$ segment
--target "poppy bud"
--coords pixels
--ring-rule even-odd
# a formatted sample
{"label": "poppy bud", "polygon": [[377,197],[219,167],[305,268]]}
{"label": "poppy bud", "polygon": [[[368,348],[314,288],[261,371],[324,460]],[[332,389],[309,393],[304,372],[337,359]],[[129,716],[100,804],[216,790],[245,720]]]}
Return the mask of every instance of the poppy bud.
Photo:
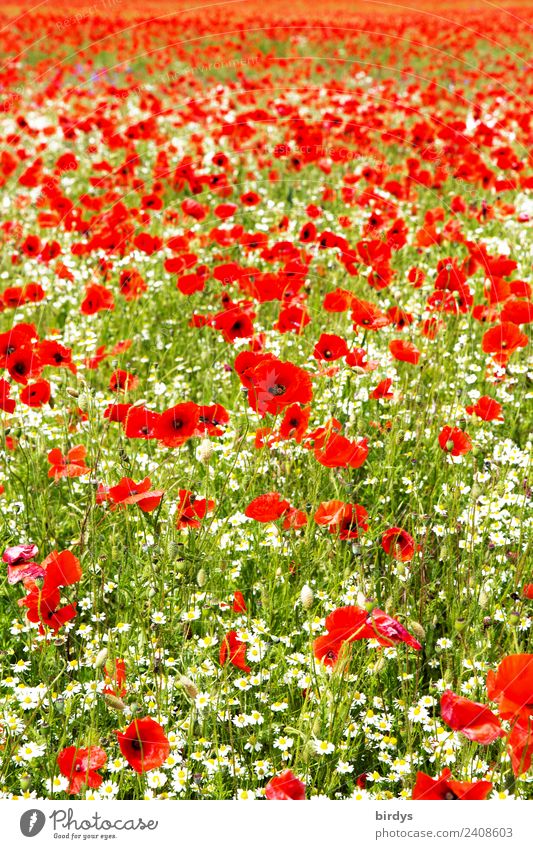
{"label": "poppy bud", "polygon": [[409,620],[409,630],[412,631],[417,638],[423,642],[426,638],[426,634],[425,630],[422,625],[418,622],[414,620]]}
{"label": "poppy bud", "polygon": [[520,615],[518,611],[512,611],[509,616],[509,622],[512,626],[517,625],[520,621]]}
{"label": "poppy bud", "polygon": [[301,758],[304,763],[308,763],[311,758],[316,755],[316,749],[312,741],[308,741],[304,746],[301,751]]}
{"label": "poppy bud", "polygon": [[97,655],[94,662],[94,668],[97,669],[103,667],[108,656],[108,649],[103,647]]}
{"label": "poppy bud", "polygon": [[487,593],[483,587],[480,591],[478,599],[478,603],[481,608],[485,608],[486,607],[489,600],[489,597]]}
{"label": "poppy bud", "polygon": [[171,541],[168,547],[168,551],[169,557],[173,558],[177,558],[181,559],[181,555],[183,551],[183,545],[175,541]]}
{"label": "poppy bud", "polygon": [[372,670],[373,674],[378,674],[385,667],[387,662],[383,655],[379,655],[378,659],[373,665],[373,666]]}
{"label": "poppy bud", "polygon": [[28,791],[31,785],[31,776],[27,773],[23,773],[20,777],[20,787],[23,792]]}
{"label": "poppy bud", "polygon": [[196,457],[199,462],[203,464],[207,464],[213,455],[214,447],[210,440],[204,439],[199,445],[196,450]]}
{"label": "poppy bud", "polygon": [[177,681],[191,699],[195,699],[199,692],[198,688],[193,681],[186,676],[182,675]]}
{"label": "poppy bud", "polygon": [[461,618],[458,618],[455,623],[455,627],[456,631],[460,633],[461,632],[465,629],[466,625],[466,620]]}
{"label": "poppy bud", "polygon": [[300,594],[300,598],[302,606],[304,610],[308,610],[312,607],[314,600],[314,594],[311,588],[306,584],[302,588]]}
{"label": "poppy bud", "polygon": [[357,601],[357,605],[360,607],[366,607],[366,602],[367,600],[365,595],[360,591],[358,591],[356,599]]}
{"label": "poppy bud", "polygon": [[472,488],[471,494],[474,501],[476,501],[482,493],[483,491],[479,484],[474,484]]}
{"label": "poppy bud", "polygon": [[79,391],[73,388],[67,386],[66,391],[69,396],[73,398],[78,398],[80,394]]}
{"label": "poppy bud", "polygon": [[196,578],[197,583],[199,587],[199,588],[203,588],[205,585],[207,581],[207,574],[205,570],[206,569],[201,568],[198,572]]}
{"label": "poppy bud", "polygon": [[108,693],[104,693],[104,700],[108,706],[118,711],[123,711],[126,709],[126,705],[122,699],[114,695]]}

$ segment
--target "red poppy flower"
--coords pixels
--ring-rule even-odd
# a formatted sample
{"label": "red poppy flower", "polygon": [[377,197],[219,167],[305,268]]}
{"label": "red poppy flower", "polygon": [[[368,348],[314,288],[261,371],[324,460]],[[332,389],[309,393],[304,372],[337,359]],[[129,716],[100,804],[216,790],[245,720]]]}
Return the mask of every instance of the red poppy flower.
{"label": "red poppy flower", "polygon": [[223,220],[233,217],[238,210],[238,206],[233,203],[224,203],[216,206],[213,211],[215,215],[219,218]]}
{"label": "red poppy flower", "polygon": [[30,622],[39,623],[39,632],[44,635],[46,626],[57,632],[65,624],[76,617],[76,604],[68,604],[60,609],[60,592],[58,588],[49,587],[40,589],[34,582],[26,597],[19,600],[18,604],[27,608],[27,617]]}
{"label": "red poppy flower", "polygon": [[528,343],[528,336],[522,332],[516,324],[508,321],[503,321],[502,323],[486,331],[483,337],[482,344],[482,348],[485,353],[490,353],[497,364],[506,365],[512,354],[520,348],[526,347]]}
{"label": "red poppy flower", "polygon": [[314,453],[315,458],[320,464],[330,468],[358,468],[363,465],[368,455],[368,439],[364,438],[354,442],[339,434],[331,434],[325,443],[315,446]]}
{"label": "red poppy flower", "polygon": [[60,552],[54,551],[49,554],[41,564],[45,571],[45,580],[43,584],[43,589],[50,587],[62,587],[69,586],[81,580],[82,572],[78,558],[67,550]]}
{"label": "red poppy flower", "polygon": [[39,237],[35,235],[29,235],[25,240],[21,246],[21,249],[27,256],[32,257],[36,256],[39,254],[41,247],[41,241]]}
{"label": "red poppy flower", "polygon": [[62,750],[57,757],[57,763],[61,774],[69,779],[69,785],[67,791],[70,795],[78,794],[85,785],[96,790],[101,784],[104,778],[96,771],[105,766],[107,759],[106,753],[100,747],[94,746],[78,749],[73,745]]}
{"label": "red poppy flower", "polygon": [[412,560],[416,549],[415,539],[402,528],[394,527],[386,530],[382,537],[382,546],[385,552],[392,555],[395,559],[404,562],[408,562]]}
{"label": "red poppy flower", "polygon": [[248,338],[254,336],[254,325],[250,314],[236,307],[234,307],[217,314],[212,320],[212,326],[223,334],[225,341],[232,343],[238,338]]}
{"label": "red poppy flower", "polygon": [[318,525],[336,529],[342,520],[346,512],[346,503],[339,500],[332,500],[327,502],[322,502],[319,506],[314,516],[314,520]]}
{"label": "red poppy flower", "polygon": [[442,449],[453,456],[466,455],[472,448],[472,443],[469,435],[457,427],[446,426],[442,430],[438,438],[439,443]]}
{"label": "red poppy flower", "polygon": [[85,297],[80,306],[80,311],[85,315],[92,315],[105,310],[111,311],[115,309],[113,293],[100,284],[91,284],[86,288]]}
{"label": "red poppy flower", "polygon": [[422,772],[418,772],[416,782],[412,794],[412,800],[485,800],[492,789],[493,784],[487,781],[461,782],[451,779],[451,773],[450,769],[445,769],[439,778],[433,778]]}
{"label": "red poppy flower", "polygon": [[15,326],[10,330],[0,334],[0,367],[6,367],[8,358],[21,347],[27,347],[31,348],[34,341],[38,339],[38,332],[33,324],[22,323]]}
{"label": "red poppy flower", "polygon": [[92,370],[96,370],[103,361],[110,355],[106,350],[106,346],[103,345],[98,347],[93,355],[85,358],[84,363],[85,367]]}
{"label": "red poppy flower", "polygon": [[138,386],[139,380],[136,376],[122,369],[117,369],[110,375],[109,387],[112,392],[133,390]]}
{"label": "red poppy flower", "polygon": [[206,209],[197,201],[196,201],[191,198],[187,198],[182,202],[181,207],[184,213],[194,218],[195,220],[200,221],[206,217],[207,213]]}
{"label": "red poppy flower", "polygon": [[305,784],[299,779],[288,769],[278,775],[273,777],[268,783],[265,788],[265,795],[268,800],[305,800],[306,796],[305,794],[306,788]]}
{"label": "red poppy flower", "polygon": [[368,530],[368,514],[364,507],[358,504],[347,504],[344,509],[343,514],[338,524],[334,529],[330,525],[330,532],[338,532],[340,540],[355,539],[359,537],[360,532]]}
{"label": "red poppy flower", "polygon": [[402,340],[392,340],[389,344],[389,350],[392,356],[397,360],[415,365],[418,364],[421,354],[414,344],[408,341]]}
{"label": "red poppy flower", "polygon": [[130,410],[133,410],[132,404],[126,403],[119,403],[115,404],[110,404],[104,412],[104,418],[108,419],[112,422],[117,422],[124,423]]}
{"label": "red poppy flower", "polygon": [[402,642],[416,650],[421,650],[422,646],[399,622],[378,608],[374,608],[369,616],[368,623],[371,631],[368,635],[377,640],[384,647]]}
{"label": "red poppy flower", "polygon": [[284,530],[294,529],[299,529],[307,525],[308,521],[307,513],[290,506],[285,514],[282,526]]}
{"label": "red poppy flower", "polygon": [[531,323],[533,320],[533,304],[528,300],[521,300],[512,298],[505,303],[500,316],[501,322],[508,321],[517,325]]}
{"label": "red poppy flower", "polygon": [[313,396],[311,379],[307,372],[290,362],[283,362],[273,358],[261,358],[260,362],[252,368],[245,371],[245,378],[250,384],[248,395],[249,406],[263,417],[268,413],[275,415],[294,403],[305,404],[309,403]]}
{"label": "red poppy flower", "polygon": [[369,361],[367,352],[362,348],[353,348],[345,358],[346,364],[360,372],[369,372],[375,370],[379,364],[377,361]]}
{"label": "red poppy flower", "polygon": [[115,659],[117,660],[107,662],[104,667],[105,675],[105,686],[103,692],[122,698],[127,693],[126,680],[126,667],[124,659]]}
{"label": "red poppy flower", "polygon": [[110,488],[107,493],[107,499],[113,502],[113,508],[120,505],[125,506],[135,504],[144,512],[153,512],[159,505],[164,494],[164,491],[150,491],[151,481],[148,477],[137,484],[130,478],[123,477],[116,486]]}
{"label": "red poppy flower", "polygon": [[281,308],[277,321],[274,325],[274,329],[281,333],[287,333],[291,332],[301,336],[304,329],[311,321],[310,317],[305,307],[299,303],[295,302],[286,305]]}
{"label": "red poppy flower", "polygon": [[45,634],[45,627],[49,627],[56,632],[67,622],[76,617],[76,605],[72,603],[59,609],[60,599],[60,593],[59,588],[71,585],[78,582],[82,578],[82,573],[78,559],[71,552],[65,551],[59,553],[55,550],[40,564],[45,576],[41,588],[32,580],[27,580],[26,587],[30,590],[25,598],[19,600],[18,604],[27,608],[27,616],[29,621],[39,624],[39,630],[41,634]]}
{"label": "red poppy flower", "polygon": [[210,512],[214,509],[215,503],[213,500],[208,500],[203,498],[199,499],[189,490],[181,489],[180,488],[176,514],[176,525],[178,529],[190,527],[195,528],[199,528],[201,524],[201,520]]}
{"label": "red poppy flower", "polygon": [[442,718],[449,727],[464,734],[470,740],[486,745],[505,735],[498,718],[487,706],[460,696],[447,689],[442,695],[440,704]]}
{"label": "red poppy flower", "polygon": [[279,362],[274,355],[254,350],[240,352],[234,362],[234,368],[238,375],[242,385],[249,389],[253,386],[251,375],[254,369],[261,363],[267,361],[277,363]]}
{"label": "red poppy flower", "polygon": [[166,761],[170,753],[170,745],[161,725],[148,716],[133,721],[124,732],[116,732],[117,738],[121,752],[132,768],[138,773],[143,773],[159,767]]}
{"label": "red poppy flower", "polygon": [[228,662],[244,672],[249,673],[250,669],[246,662],[246,644],[238,639],[236,631],[232,630],[225,635],[222,641],[219,653],[219,661],[221,665],[226,665]]}
{"label": "red poppy flower", "polygon": [[323,663],[326,667],[334,667],[337,663],[344,645],[350,641],[345,641],[338,639],[334,633],[330,634],[329,633],[314,639],[313,648],[315,658]]}
{"label": "red poppy flower", "polygon": [[525,598],[529,599],[533,599],[533,584],[525,584],[522,590],[522,594]]}
{"label": "red poppy flower", "polygon": [[28,579],[34,580],[45,576],[45,567],[34,562],[33,559],[38,553],[38,547],[34,544],[20,544],[6,548],[2,556],[2,560],[7,564],[7,576],[8,584],[12,585],[19,582]]}
{"label": "red poppy flower", "polygon": [[246,508],[244,513],[247,517],[263,523],[275,521],[287,512],[290,507],[290,503],[286,500],[281,499],[280,493],[273,492],[261,495],[252,500]]}
{"label": "red poppy flower", "polygon": [[120,294],[124,297],[126,301],[132,301],[138,299],[147,289],[147,284],[139,273],[133,269],[122,271],[119,280],[119,286]]}
{"label": "red poppy flower", "polygon": [[392,381],[390,378],[387,378],[382,381],[374,388],[370,394],[370,397],[374,399],[390,399],[394,397],[394,393],[391,391]]}
{"label": "red poppy flower", "polygon": [[37,555],[39,550],[37,546],[31,542],[27,544],[19,544],[6,548],[2,556],[2,561],[10,565],[16,565],[30,561]]}
{"label": "red poppy flower", "polygon": [[343,644],[362,639],[369,635],[368,622],[368,612],[363,608],[352,606],[347,606],[334,610],[326,619],[327,634],[320,636],[314,641],[313,648],[315,657],[327,666],[333,666],[337,663]]}
{"label": "red poppy flower", "polygon": [[199,422],[199,407],[192,402],[186,402],[177,405],[162,413],[154,429],[155,437],[168,447],[179,447],[191,437],[196,435]]}
{"label": "red poppy flower", "polygon": [[279,428],[279,436],[283,439],[294,439],[298,444],[302,441],[308,426],[310,415],[310,408],[302,408],[297,404],[291,404],[285,411],[284,416]]}
{"label": "red poppy flower", "polygon": [[474,414],[485,421],[503,420],[502,407],[498,402],[488,396],[482,396],[475,405],[465,407],[467,413],[470,415]]}
{"label": "red poppy flower", "polygon": [[64,477],[76,477],[88,473],[92,470],[85,465],[86,449],[83,445],[77,445],[69,450],[66,456],[62,455],[60,449],[56,448],[51,450],[48,455],[48,461],[51,466],[48,472],[48,477],[53,477],[56,481]]}
{"label": "red poppy flower", "polygon": [[12,414],[16,407],[16,402],[9,397],[12,387],[4,378],[0,378],[0,410]]}
{"label": "red poppy flower", "polygon": [[240,590],[235,591],[233,600],[232,607],[233,612],[238,613],[246,613],[247,609],[246,603],[243,595]]}
{"label": "red poppy flower", "polygon": [[352,312],[352,319],[354,323],[354,329],[361,328],[376,331],[390,324],[390,320],[387,315],[380,310],[377,306],[372,303],[353,297],[351,302]]}
{"label": "red poppy flower", "polygon": [[533,755],[533,722],[531,717],[521,717],[514,723],[508,738],[508,747],[514,774],[517,776],[524,774],[530,769]]}
{"label": "red poppy flower", "polygon": [[249,207],[257,205],[261,200],[260,196],[256,192],[250,191],[241,195],[240,199],[242,204]]}
{"label": "red poppy flower", "polygon": [[28,345],[22,345],[6,357],[6,367],[12,379],[24,385],[28,384],[28,380],[38,378],[42,370],[42,365],[40,359],[32,348]]}
{"label": "red poppy flower", "polygon": [[504,719],[511,719],[519,715],[527,716],[533,714],[533,654],[515,654],[504,657],[496,671],[490,670],[487,675],[487,693],[490,700],[497,702],[500,716]]}
{"label": "red poppy flower", "polygon": [[228,424],[230,417],[228,412],[221,404],[215,404],[211,405],[200,405],[198,410],[199,414],[198,429],[200,433],[212,436],[221,436],[224,432],[224,426]]}
{"label": "red poppy flower", "polygon": [[319,360],[330,361],[334,361],[346,356],[348,353],[348,347],[346,342],[343,338],[333,334],[327,334],[323,333],[315,345],[313,353],[314,357]]}
{"label": "red poppy flower", "polygon": [[36,352],[43,366],[63,367],[68,369],[74,374],[78,373],[76,366],[72,361],[72,350],[54,340],[41,340],[36,346]]}
{"label": "red poppy flower", "polygon": [[323,308],[326,312],[345,312],[351,307],[355,297],[351,291],[338,288],[324,297]]}
{"label": "red poppy flower", "polygon": [[39,380],[32,384],[27,384],[21,392],[20,395],[20,401],[25,404],[33,408],[40,408],[50,400],[51,394],[50,383],[46,380]]}
{"label": "red poppy flower", "polygon": [[122,405],[118,404],[112,406],[116,409],[107,416],[107,409],[104,415],[114,421],[121,421],[123,425],[123,429],[127,438],[132,439],[155,439],[156,429],[160,419],[160,414],[149,410],[144,407],[134,407],[128,404]]}

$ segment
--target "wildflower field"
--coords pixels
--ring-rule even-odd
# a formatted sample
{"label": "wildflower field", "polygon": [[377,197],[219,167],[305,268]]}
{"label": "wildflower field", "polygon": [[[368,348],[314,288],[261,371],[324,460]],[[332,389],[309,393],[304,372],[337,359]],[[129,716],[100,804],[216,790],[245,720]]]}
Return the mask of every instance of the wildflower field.
{"label": "wildflower field", "polygon": [[531,550],[532,316],[531,5],[452,2],[410,6],[365,2],[183,3],[88,0],[84,3],[4,4],[0,13],[0,540],[1,566],[0,795],[6,799],[533,799],[533,582]]}

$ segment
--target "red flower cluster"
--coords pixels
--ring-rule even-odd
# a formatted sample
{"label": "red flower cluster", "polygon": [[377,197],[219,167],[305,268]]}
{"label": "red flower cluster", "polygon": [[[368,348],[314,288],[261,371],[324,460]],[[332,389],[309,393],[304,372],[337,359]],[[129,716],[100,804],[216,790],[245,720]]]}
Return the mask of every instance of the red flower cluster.
{"label": "red flower cluster", "polygon": [[314,643],[314,654],[317,659],[323,661],[326,666],[335,667],[343,649],[352,642],[364,639],[376,639],[381,646],[392,646],[401,642],[405,643],[416,650],[420,650],[422,646],[400,623],[378,608],[374,608],[370,613],[366,609],[353,606],[348,606],[334,610],[326,619],[326,634],[316,639]]}
{"label": "red flower cluster", "polygon": [[[457,695],[451,691],[445,691],[441,698],[441,713],[444,720],[451,728],[462,733],[471,740],[484,745],[490,744],[500,737],[506,737],[512,764],[515,775],[519,775],[530,769],[533,752],[533,655],[525,654],[509,655],[503,659],[495,672],[491,670],[487,676],[487,693],[489,698],[498,704],[499,718],[488,707]],[[501,726],[500,718],[511,722],[511,730],[507,733]]]}
{"label": "red flower cluster", "polygon": [[150,490],[151,485],[151,481],[148,477],[137,484],[130,478],[123,477],[116,486],[110,488],[100,485],[97,494],[97,503],[101,503],[105,501],[110,501],[112,511],[120,506],[125,507],[136,504],[141,511],[149,513],[154,511],[160,504],[164,494],[163,490]]}
{"label": "red flower cluster", "polygon": [[73,603],[60,607],[61,589],[79,582],[82,576],[82,571],[78,560],[70,551],[53,551],[42,563],[40,567],[44,576],[42,586],[37,584],[38,577],[25,577],[23,582],[28,593],[25,598],[19,600],[19,606],[27,607],[27,617],[30,622],[39,623],[39,630],[42,635],[49,628],[56,632],[65,624],[76,617],[76,604]]}

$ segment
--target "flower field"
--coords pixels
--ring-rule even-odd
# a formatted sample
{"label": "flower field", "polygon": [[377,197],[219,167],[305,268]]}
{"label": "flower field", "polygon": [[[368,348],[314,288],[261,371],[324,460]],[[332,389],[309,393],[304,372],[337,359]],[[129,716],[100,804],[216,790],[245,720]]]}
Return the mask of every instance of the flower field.
{"label": "flower field", "polygon": [[0,539],[1,569],[0,792],[3,799],[533,799],[533,574],[531,569],[533,377],[529,348],[532,316],[531,6],[423,2],[414,7],[372,2],[191,4],[97,0],[92,4],[6,4],[0,13]]}

